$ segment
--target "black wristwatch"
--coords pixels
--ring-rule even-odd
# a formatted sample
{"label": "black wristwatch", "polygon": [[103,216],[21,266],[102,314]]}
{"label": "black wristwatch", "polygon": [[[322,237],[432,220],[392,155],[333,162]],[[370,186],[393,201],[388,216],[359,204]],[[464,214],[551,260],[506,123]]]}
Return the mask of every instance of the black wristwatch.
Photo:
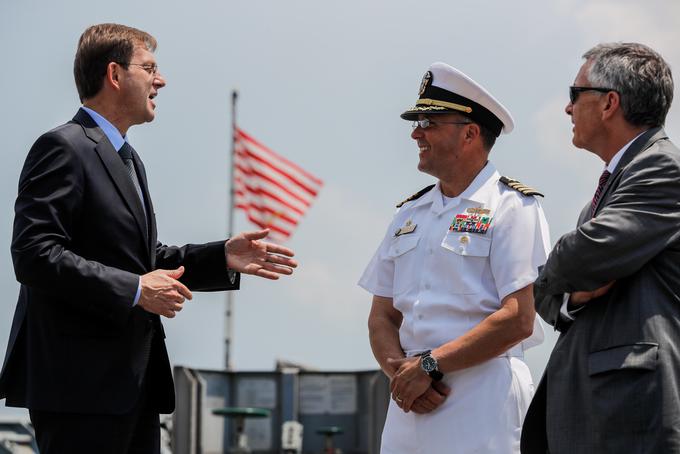
{"label": "black wristwatch", "polygon": [[443,374],[441,373],[439,369],[437,360],[431,356],[431,351],[429,350],[424,352],[419,355],[421,357],[420,364],[421,369],[431,377],[435,381],[439,381],[443,378]]}

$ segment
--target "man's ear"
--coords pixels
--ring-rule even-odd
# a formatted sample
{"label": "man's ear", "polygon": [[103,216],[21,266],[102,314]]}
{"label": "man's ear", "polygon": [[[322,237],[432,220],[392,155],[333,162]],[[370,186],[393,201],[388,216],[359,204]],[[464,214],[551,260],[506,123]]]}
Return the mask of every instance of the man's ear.
{"label": "man's ear", "polygon": [[120,65],[114,62],[110,62],[107,66],[106,74],[105,79],[105,83],[117,90],[120,88],[120,79],[122,68]]}
{"label": "man's ear", "polygon": [[475,138],[480,136],[481,132],[479,125],[475,123],[471,123],[467,125],[465,135],[465,141],[468,143],[472,143],[472,142]]}
{"label": "man's ear", "polygon": [[620,111],[620,97],[619,93],[612,91],[607,93],[602,102],[603,102],[602,118],[603,120],[612,118],[616,113]]}

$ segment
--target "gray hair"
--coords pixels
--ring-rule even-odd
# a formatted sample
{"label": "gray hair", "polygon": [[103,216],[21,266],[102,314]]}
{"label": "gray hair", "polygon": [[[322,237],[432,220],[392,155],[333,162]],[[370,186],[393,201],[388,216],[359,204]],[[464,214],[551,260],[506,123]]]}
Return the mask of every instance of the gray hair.
{"label": "gray hair", "polygon": [[596,46],[586,52],[582,57],[591,63],[587,74],[587,78],[591,85],[611,89],[619,93],[621,105],[625,120],[633,125],[654,127],[663,125],[673,98],[673,81],[670,68],[664,59],[656,52],[647,46],[637,43],[604,43]]}

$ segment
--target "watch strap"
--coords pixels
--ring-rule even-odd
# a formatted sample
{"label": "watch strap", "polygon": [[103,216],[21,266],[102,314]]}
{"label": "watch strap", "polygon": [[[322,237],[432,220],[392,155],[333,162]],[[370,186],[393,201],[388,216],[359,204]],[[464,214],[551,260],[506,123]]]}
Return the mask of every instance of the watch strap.
{"label": "watch strap", "polygon": [[[428,372],[423,369],[433,380],[434,381],[440,381],[443,377],[443,373],[438,370],[438,361],[437,363],[435,359],[435,363],[437,364],[437,368],[433,370]],[[417,355],[421,357],[421,369],[422,367],[422,362],[424,357],[429,357],[433,359],[431,355],[431,350],[428,350],[423,352]]]}

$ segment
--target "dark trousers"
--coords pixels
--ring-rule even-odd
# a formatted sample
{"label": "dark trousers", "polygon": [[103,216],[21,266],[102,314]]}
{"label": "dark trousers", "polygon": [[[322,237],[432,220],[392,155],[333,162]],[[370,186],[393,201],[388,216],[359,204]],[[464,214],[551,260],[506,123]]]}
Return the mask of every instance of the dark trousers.
{"label": "dark trousers", "polygon": [[160,454],[160,431],[159,414],[147,405],[146,391],[142,391],[140,399],[133,409],[128,413],[120,415],[99,415],[45,412],[30,410],[30,418],[35,430],[39,450],[41,454]]}
{"label": "dark trousers", "polygon": [[543,377],[543,381],[537,388],[524,421],[521,436],[520,452],[523,454],[550,454],[547,433],[546,419],[547,409],[547,390],[548,384],[547,377]]}

